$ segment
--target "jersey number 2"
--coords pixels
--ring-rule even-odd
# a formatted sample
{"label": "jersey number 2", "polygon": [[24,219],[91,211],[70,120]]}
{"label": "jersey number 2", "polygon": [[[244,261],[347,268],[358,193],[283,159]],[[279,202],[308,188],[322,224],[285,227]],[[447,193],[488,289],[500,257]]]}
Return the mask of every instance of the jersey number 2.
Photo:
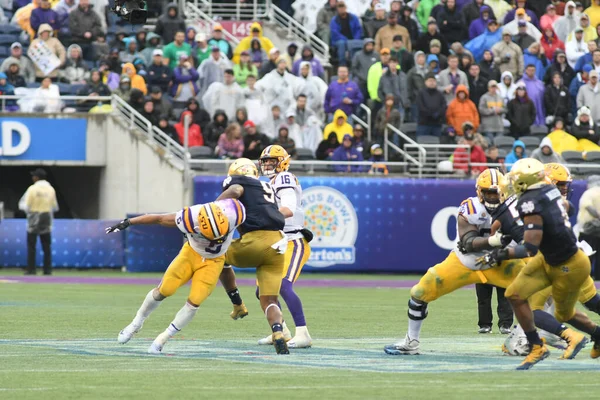
{"label": "jersey number 2", "polygon": [[208,244],[210,245],[204,249],[208,253],[213,254],[217,254],[221,251],[222,247],[222,244],[216,241],[212,241]]}
{"label": "jersey number 2", "polygon": [[263,181],[260,181],[261,184],[265,193],[264,197],[266,201],[270,203],[274,203],[275,202],[274,193],[270,185],[267,183]]}

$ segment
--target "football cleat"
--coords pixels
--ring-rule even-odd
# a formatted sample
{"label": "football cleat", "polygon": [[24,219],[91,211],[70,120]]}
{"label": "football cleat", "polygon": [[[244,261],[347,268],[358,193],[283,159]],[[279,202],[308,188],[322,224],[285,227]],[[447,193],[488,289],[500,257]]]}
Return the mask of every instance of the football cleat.
{"label": "football cleat", "polygon": [[416,355],[420,354],[419,349],[419,341],[414,339],[409,339],[411,338],[407,334],[403,342],[399,342],[394,344],[385,346],[383,351],[387,354],[392,355]]}
{"label": "football cleat", "polygon": [[507,335],[511,333],[511,331],[510,327],[500,327],[499,330],[500,334]]}
{"label": "football cleat", "polygon": [[273,332],[272,337],[273,346],[274,346],[277,354],[289,354],[289,350],[285,339],[283,333],[284,332]]}
{"label": "football cleat", "polygon": [[478,331],[479,334],[484,334],[491,333],[492,329],[490,326],[482,326],[484,327],[480,327],[480,329]]}
{"label": "football cleat", "polygon": [[119,332],[118,339],[118,343],[122,344],[126,344],[129,340],[130,341],[133,336],[140,331],[143,325],[137,326],[132,323]]}
{"label": "football cleat", "polygon": [[596,359],[596,358],[600,357],[600,340],[596,340],[598,341],[594,341],[594,344],[591,351],[590,355],[592,359]]}
{"label": "football cleat", "polygon": [[234,320],[241,319],[248,315],[248,311],[244,303],[240,304],[242,305],[233,305],[233,310],[230,314],[230,317]]}
{"label": "football cleat", "polygon": [[[258,343],[260,345],[271,345],[273,344],[273,340],[272,335],[270,335],[266,337],[259,340]],[[288,342],[293,338],[289,329],[285,324],[283,327],[283,335],[286,342]]]}
{"label": "football cleat", "polygon": [[550,355],[550,351],[548,349],[544,344],[540,345],[535,345],[531,346],[531,349],[525,360],[515,369],[520,370],[527,370],[531,368],[536,364],[541,361],[545,359]]}
{"label": "football cleat", "polygon": [[560,358],[563,359],[573,359],[586,345],[589,341],[584,335],[571,329],[566,329],[560,336],[566,341],[568,345],[566,349],[563,353]]}
{"label": "football cleat", "polygon": [[308,333],[305,334],[297,335],[292,338],[288,343],[288,347],[291,348],[310,348],[312,345],[312,339]]}
{"label": "football cleat", "polygon": [[169,339],[169,335],[167,331],[165,331],[159,335],[153,342],[150,346],[148,350],[148,353],[153,354],[162,354],[162,351],[164,346],[168,340]]}
{"label": "football cleat", "polygon": [[538,332],[540,337],[544,342],[547,345],[558,349],[563,350],[567,349],[568,345],[568,343],[560,337],[543,330],[540,329]]}

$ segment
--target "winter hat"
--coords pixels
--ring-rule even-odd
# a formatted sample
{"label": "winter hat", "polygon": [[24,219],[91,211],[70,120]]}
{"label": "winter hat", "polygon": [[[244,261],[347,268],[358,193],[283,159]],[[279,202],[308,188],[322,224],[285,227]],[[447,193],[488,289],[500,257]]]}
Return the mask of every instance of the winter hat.
{"label": "winter hat", "polygon": [[7,79],[7,77],[6,73],[2,72],[0,72],[0,79]]}
{"label": "winter hat", "polygon": [[589,64],[587,64],[583,66],[582,71],[588,73],[591,71],[592,71],[593,67]]}
{"label": "winter hat", "polygon": [[254,122],[250,120],[247,120],[243,125],[244,128],[255,127],[256,127],[256,126]]}
{"label": "winter hat", "polygon": [[577,117],[579,117],[582,115],[586,115],[591,116],[591,110],[586,106],[582,106],[577,112]]}

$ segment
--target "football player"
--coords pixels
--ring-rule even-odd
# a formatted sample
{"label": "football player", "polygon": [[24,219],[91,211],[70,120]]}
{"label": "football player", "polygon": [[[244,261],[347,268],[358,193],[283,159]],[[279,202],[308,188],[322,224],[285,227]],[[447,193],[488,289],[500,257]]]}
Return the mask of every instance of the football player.
{"label": "football player", "polygon": [[288,245],[288,239],[284,233],[285,219],[277,206],[275,193],[270,184],[259,180],[258,169],[252,161],[246,158],[240,158],[230,165],[228,175],[223,184],[223,192],[217,200],[232,198],[238,199],[246,208],[246,221],[237,228],[242,238],[234,240],[226,254],[225,262],[228,268],[224,268],[220,280],[235,306],[231,315],[234,319],[247,315],[247,310],[242,301],[235,283],[235,275],[230,266],[234,265],[239,268],[256,268],[260,304],[272,329],[272,342],[278,354],[290,354],[283,332],[281,309],[278,304],[278,298],[284,266],[285,255]]}
{"label": "football player", "polygon": [[[579,323],[576,318],[575,306],[582,288],[588,277],[591,269],[589,259],[577,246],[577,240],[570,226],[563,196],[557,187],[547,182],[544,165],[536,159],[528,158],[516,161],[508,177],[519,198],[516,208],[524,225],[524,243],[504,249],[495,249],[486,257],[492,266],[497,265],[509,259],[532,258],[506,290],[506,296],[509,300],[531,347],[529,354],[517,368],[521,370],[528,369],[549,356],[549,351],[540,338],[535,328],[533,314],[528,302],[531,296],[548,287],[552,288],[556,319],[560,322],[567,322],[577,327]],[[584,340],[578,345],[579,349],[586,345]]]}
{"label": "football player", "polygon": [[478,177],[476,183],[476,196],[467,199],[461,203],[457,217],[458,245],[444,261],[429,269],[416,285],[412,287],[408,304],[408,331],[404,340],[384,348],[386,353],[394,355],[410,355],[419,354],[419,338],[422,324],[428,313],[428,304],[435,300],[460,288],[474,283],[487,283],[504,288],[510,284],[524,265],[523,260],[510,260],[495,268],[479,268],[476,264],[476,260],[485,254],[483,250],[488,250],[508,244],[510,238],[498,233],[490,237],[491,218],[490,214],[500,205],[500,188],[504,180],[503,174],[495,169],[486,169]]}
{"label": "football player", "polygon": [[187,241],[166,271],[159,285],[148,293],[132,322],[118,333],[118,342],[125,345],[142,327],[144,322],[165,298],[172,296],[181,286],[191,281],[191,286],[186,304],[182,307],[166,330],[153,341],[148,352],[154,354],[160,354],[168,340],[183,329],[194,317],[200,305],[214,290],[225,262],[225,253],[230,246],[235,229],[245,221],[246,215],[244,206],[239,200],[229,199],[185,208],[176,213],[166,214],[149,214],[128,219],[106,229],[106,233],[119,232],[132,225],[155,224],[178,229],[187,237]]}

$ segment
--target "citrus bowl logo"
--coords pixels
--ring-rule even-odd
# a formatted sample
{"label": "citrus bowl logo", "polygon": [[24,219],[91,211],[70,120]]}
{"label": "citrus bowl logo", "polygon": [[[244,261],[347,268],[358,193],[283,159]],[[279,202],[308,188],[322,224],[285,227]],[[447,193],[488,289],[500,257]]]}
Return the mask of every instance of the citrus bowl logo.
{"label": "citrus bowl logo", "polygon": [[343,193],[329,187],[319,186],[313,186],[303,191],[303,203],[305,214],[305,226],[313,232],[315,239],[311,243],[311,255],[307,264],[314,267],[326,267],[337,264],[353,264],[355,260],[355,244],[358,231],[358,220],[353,205]]}

